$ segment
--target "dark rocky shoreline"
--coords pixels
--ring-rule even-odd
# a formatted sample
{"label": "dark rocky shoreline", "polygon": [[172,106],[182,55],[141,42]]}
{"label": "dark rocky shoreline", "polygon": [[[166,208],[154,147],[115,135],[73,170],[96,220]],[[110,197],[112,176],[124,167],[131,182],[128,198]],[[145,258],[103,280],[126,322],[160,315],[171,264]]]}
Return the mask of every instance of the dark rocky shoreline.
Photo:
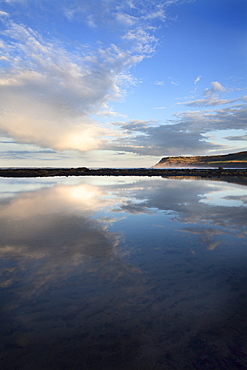
{"label": "dark rocky shoreline", "polygon": [[190,168],[183,168],[179,169],[171,168],[167,169],[163,168],[137,168],[123,169],[111,168],[89,169],[85,167],[80,167],[78,168],[24,168],[4,169],[0,169],[0,177],[34,177],[73,176],[147,176],[151,177],[155,176],[168,177],[186,177],[213,178],[221,179],[230,178],[247,178],[247,169],[228,169],[222,168],[208,169],[204,168],[200,169]]}

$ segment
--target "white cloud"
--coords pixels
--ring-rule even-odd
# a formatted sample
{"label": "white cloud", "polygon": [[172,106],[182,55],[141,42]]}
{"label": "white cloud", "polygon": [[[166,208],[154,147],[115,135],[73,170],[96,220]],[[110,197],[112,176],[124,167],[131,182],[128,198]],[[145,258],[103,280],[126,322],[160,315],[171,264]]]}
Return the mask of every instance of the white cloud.
{"label": "white cloud", "polygon": [[[146,1],[140,3],[132,1],[106,1],[86,0],[82,2],[61,0],[61,7],[70,20],[83,22],[91,28],[99,29],[104,26],[116,30],[114,40],[119,42],[106,45],[99,43],[98,49],[83,47],[72,50],[73,45],[66,46],[54,40],[47,40],[30,28],[11,22],[4,14],[3,21],[7,27],[4,33],[6,40],[0,44],[3,62],[8,66],[0,75],[0,130],[4,133],[20,142],[33,143],[43,146],[61,150],[68,149],[88,150],[95,149],[114,149],[132,152],[139,154],[162,155],[165,151],[172,155],[199,153],[218,146],[205,141],[205,133],[213,129],[242,128],[245,123],[246,110],[242,104],[231,106],[225,109],[178,113],[172,124],[164,124],[142,121],[129,122],[110,129],[98,124],[92,116],[114,117],[118,114],[110,108],[108,103],[122,96],[124,84],[136,83],[128,70],[145,58],[152,56],[159,41],[154,35],[153,21],[164,21],[165,17],[164,5],[177,4],[176,0],[163,3],[159,1]],[[203,90],[201,98],[179,103],[194,107],[216,107],[223,104],[232,104],[241,99],[232,100],[222,99],[220,95],[228,90],[217,81],[213,81],[209,89]],[[176,86],[180,83],[169,76],[170,84]],[[156,85],[164,86],[164,81],[155,81]],[[194,80],[195,85],[200,81],[201,75]],[[164,109],[167,107],[156,107],[153,109]]]}
{"label": "white cloud", "polygon": [[140,2],[133,1],[111,0],[106,1],[92,0],[85,0],[82,2],[72,0],[68,6],[68,2],[61,0],[64,5],[64,11],[66,16],[71,20],[74,18],[80,19],[81,21],[88,22],[88,14],[90,14],[90,20],[93,26],[102,27],[114,26],[116,32],[119,32],[119,27],[121,25],[120,31],[124,32],[131,27],[137,28],[138,27],[144,29],[150,28],[150,22],[160,20],[158,21],[163,21],[166,19],[164,5],[161,0],[149,1],[145,0]]}
{"label": "white cloud", "polygon": [[[135,6],[133,1],[124,2],[86,1],[81,4],[73,1],[65,9],[66,2],[62,1],[61,5],[70,20],[77,16],[91,27],[98,27],[98,21],[107,23],[108,20],[117,25],[116,32],[120,44],[111,44],[106,47],[102,46],[95,50],[86,48],[71,50],[71,45],[66,46],[54,40],[46,40],[37,32],[28,27],[6,19],[3,34],[5,42],[1,43],[2,52],[2,59],[6,61],[7,66],[0,75],[0,106],[1,112],[0,129],[3,134],[13,137],[20,142],[33,143],[58,150],[70,149],[85,150],[96,149],[106,145],[108,136],[119,136],[119,132],[104,127],[91,118],[92,115],[113,115],[117,114],[110,109],[106,110],[104,106],[110,101],[119,98],[122,93],[122,85],[135,83],[128,69],[154,52],[158,41],[152,33],[156,30],[149,25],[155,19],[163,20],[162,13],[162,6],[157,6],[157,2],[148,4],[148,10],[141,4]],[[136,14],[131,16],[130,10]],[[49,3],[45,1],[44,6]]]}
{"label": "white cloud", "polygon": [[[18,3],[22,5],[26,5],[27,4],[29,0],[0,0],[0,2],[1,2],[5,3],[4,2],[10,5],[15,5],[13,4]],[[37,1],[35,0],[34,0],[32,1]]]}
{"label": "white cloud", "polygon": [[158,86],[164,86],[165,85],[164,81],[155,81],[154,84]]}
{"label": "white cloud", "polygon": [[0,17],[6,17],[7,16],[8,18],[9,15],[10,14],[4,11],[1,11],[0,9]]}
{"label": "white cloud", "polygon": [[200,111],[190,111],[178,113],[176,115],[182,125],[188,129],[196,129],[203,133],[214,130],[240,129],[246,128],[247,122],[247,108],[246,104],[237,104],[229,107],[225,108],[218,109],[214,111],[210,110]]}
{"label": "white cloud", "polygon": [[122,23],[128,27],[132,27],[136,22],[136,18],[135,17],[125,13],[120,12],[116,14],[116,20],[120,22],[121,23]]}
{"label": "white cloud", "polygon": [[144,17],[146,19],[160,19],[164,21],[166,18],[166,16],[164,10],[164,4],[158,4],[153,11],[148,12]]}
{"label": "white cloud", "polygon": [[97,125],[88,115],[92,112],[97,112],[97,110],[106,99],[117,96],[118,92],[115,75],[100,64],[93,66],[83,62],[82,58],[76,64],[71,55],[57,45],[46,43],[34,32],[16,24],[12,25],[6,32],[13,40],[12,44],[5,47],[5,52],[12,67],[10,71],[1,76],[0,83],[0,104],[2,113],[0,121],[1,131],[24,142],[32,142],[57,149],[72,149],[87,150],[98,147],[101,141],[100,137],[104,134],[105,130]]}
{"label": "white cloud", "polygon": [[[219,93],[226,92],[228,90],[224,87],[218,82],[211,82],[212,87],[204,90],[203,95],[207,97],[204,97],[206,98],[189,101],[177,103],[177,104],[197,107],[210,106],[216,106],[226,104],[235,103],[236,99],[232,100],[222,99],[219,98]],[[196,81],[199,77],[195,80]]]}
{"label": "white cloud", "polygon": [[129,40],[127,41],[133,42],[133,48],[134,52],[138,54],[138,57],[141,57],[141,61],[145,56],[150,56],[155,51],[158,41],[155,37],[156,36],[150,35],[145,29],[139,28],[137,28],[133,30],[129,30],[123,37],[124,40]]}
{"label": "white cloud", "polygon": [[183,103],[176,103],[179,105],[184,105],[198,107],[211,106],[215,106],[232,103],[233,102],[237,100],[234,100],[220,99],[213,97],[211,97],[207,99],[200,99],[192,101],[188,101]]}
{"label": "white cloud", "polygon": [[166,0],[164,4],[167,6],[177,4],[182,1],[180,0]]}
{"label": "white cloud", "polygon": [[194,84],[198,84],[196,83],[200,81],[202,76],[198,76],[194,81]]}
{"label": "white cloud", "polygon": [[[224,145],[215,143],[213,136],[211,139],[207,133],[214,131],[222,131],[231,129],[238,130],[244,130],[247,126],[247,107],[245,103],[233,105],[231,107],[219,109],[214,111],[210,110],[200,111],[189,111],[177,113],[174,120],[167,124],[161,124],[151,121],[132,121],[125,123],[115,123],[124,131],[125,135],[123,138],[119,138],[112,143],[109,144],[112,149],[123,150],[144,155],[152,155],[163,156],[165,152],[168,155],[195,155],[219,149],[224,149]],[[230,140],[242,140],[239,136]]]}
{"label": "white cloud", "polygon": [[179,82],[171,77],[168,77],[168,78],[170,81],[171,85],[176,86],[180,85],[179,84]]}
{"label": "white cloud", "polygon": [[216,82],[211,82],[212,87],[209,89],[205,89],[204,91],[204,95],[209,96],[207,95],[211,96],[215,94],[215,93],[226,92],[227,90],[226,88],[222,86],[219,82],[215,81]]}

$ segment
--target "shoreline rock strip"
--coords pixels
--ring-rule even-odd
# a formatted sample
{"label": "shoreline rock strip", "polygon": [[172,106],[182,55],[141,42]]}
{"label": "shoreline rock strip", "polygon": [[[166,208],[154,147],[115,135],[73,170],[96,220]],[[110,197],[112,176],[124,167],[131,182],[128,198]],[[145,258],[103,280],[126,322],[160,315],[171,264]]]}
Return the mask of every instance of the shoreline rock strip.
{"label": "shoreline rock strip", "polygon": [[161,177],[191,177],[210,178],[241,177],[239,178],[247,177],[247,169],[239,169],[220,168],[208,169],[204,168],[200,169],[190,168],[186,168],[180,169],[176,168],[154,168],[135,168],[125,169],[111,168],[89,169],[85,167],[81,167],[77,168],[16,168],[0,169],[0,177],[39,177],[52,177],[57,176],[61,177],[74,176],[143,176],[154,177],[152,176]]}

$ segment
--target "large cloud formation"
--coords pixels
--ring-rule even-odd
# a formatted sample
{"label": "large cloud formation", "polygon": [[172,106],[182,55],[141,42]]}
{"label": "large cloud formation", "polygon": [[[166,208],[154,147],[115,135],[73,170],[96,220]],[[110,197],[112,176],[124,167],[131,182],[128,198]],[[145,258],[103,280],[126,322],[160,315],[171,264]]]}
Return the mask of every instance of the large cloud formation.
{"label": "large cloud formation", "polygon": [[[4,67],[0,76],[0,106],[1,112],[0,129],[2,133],[6,134],[20,142],[33,143],[58,150],[73,149],[85,151],[102,147],[107,141],[107,137],[119,134],[99,124],[92,116],[99,113],[107,107],[107,103],[121,96],[121,86],[126,82],[131,83],[132,78],[129,72],[129,68],[154,52],[157,41],[153,34],[150,25],[154,19],[164,20],[164,8],[156,2],[150,4],[146,10],[142,3],[138,9],[131,1],[125,2],[108,2],[102,1],[97,5],[87,1],[82,4],[77,1],[68,2],[63,0],[59,5],[63,12],[63,16],[72,19],[76,17],[88,27],[92,28],[101,23],[109,21],[112,27],[118,31],[119,44],[110,43],[107,47],[99,45],[90,49],[87,45],[74,47],[61,43],[54,39],[47,39],[31,28],[13,21],[7,12],[2,11],[0,15],[5,30],[2,32],[3,40],[0,45],[2,52],[1,61]],[[133,15],[128,14],[134,8]],[[10,4],[15,1],[6,1]]]}
{"label": "large cloud formation", "polygon": [[[144,155],[163,155],[200,154],[209,150],[228,149],[218,142],[206,139],[211,131],[221,130],[243,130],[246,126],[246,97],[230,99],[220,96],[228,94],[229,90],[217,81],[210,82],[212,86],[202,91],[202,96],[188,101],[178,103],[195,110],[181,111],[175,114],[174,120],[161,122],[132,120],[113,124],[102,124],[102,115],[118,115],[107,106],[110,102],[123,96],[125,87],[136,82],[129,69],[146,58],[152,57],[159,42],[154,33],[158,24],[166,20],[166,6],[173,4],[179,4],[179,0],[162,1],[158,0],[137,2],[133,0],[110,0],[92,1],[64,0],[51,2],[47,0],[41,2],[37,0],[0,0],[7,7],[0,11],[0,19],[3,25],[2,38],[0,42],[1,55],[0,92],[0,133],[13,139],[20,143],[28,143],[55,150],[75,149],[81,151],[89,151],[95,149],[115,150]],[[37,24],[42,22],[42,14],[56,14],[71,23],[76,22],[80,25],[82,32],[94,31],[97,37],[87,44],[62,42],[46,33],[35,30],[18,21],[17,16],[9,16],[16,4],[22,13],[29,9]],[[98,41],[102,29],[107,30],[107,41]],[[235,140],[243,140],[245,134],[240,131],[235,135]],[[227,134],[226,139],[230,137],[229,146],[234,145],[234,137]],[[201,81],[199,75],[193,83]]]}
{"label": "large cloud formation", "polygon": [[144,155],[180,155],[181,153],[188,154],[199,154],[210,150],[225,149],[224,144],[214,142],[211,137],[211,133],[217,131],[223,133],[224,131],[233,130],[235,135],[230,136],[226,135],[225,139],[232,141],[244,141],[246,136],[244,132],[247,126],[247,97],[245,96],[229,100],[220,98],[219,94],[228,92],[226,88],[217,81],[211,82],[211,88],[207,88],[202,92],[203,98],[176,104],[197,108],[194,110],[188,110],[175,113],[173,119],[162,123],[157,121],[150,121],[132,120],[128,122],[115,122],[116,127],[120,127],[126,138],[116,138],[112,145],[117,150],[123,150]]}
{"label": "large cloud formation", "polygon": [[[144,121],[132,121],[124,123],[116,122],[115,125],[120,127],[128,138],[128,140],[116,139],[113,145],[115,150],[123,150],[140,154],[157,155],[180,155],[180,153],[196,154],[200,154],[204,151],[223,148],[223,145],[213,142],[207,141],[207,136],[210,132],[218,130],[221,131],[232,129],[233,130],[240,130],[246,127],[247,108],[244,102],[227,107],[215,110],[201,110],[180,112],[175,115],[174,120],[166,124],[159,124],[158,122]],[[244,140],[244,136],[231,136],[231,140]]]}

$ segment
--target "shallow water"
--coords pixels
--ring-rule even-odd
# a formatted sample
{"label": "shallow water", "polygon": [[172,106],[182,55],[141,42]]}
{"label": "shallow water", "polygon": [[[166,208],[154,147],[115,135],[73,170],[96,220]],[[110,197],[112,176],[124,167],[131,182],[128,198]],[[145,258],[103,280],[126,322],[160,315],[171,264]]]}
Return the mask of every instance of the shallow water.
{"label": "shallow water", "polygon": [[0,368],[5,369],[226,369],[247,369],[247,274],[246,270],[247,252],[247,188],[241,185],[213,181],[126,177],[85,177],[81,178],[0,179],[0,254],[1,260],[0,281],[1,323]]}

